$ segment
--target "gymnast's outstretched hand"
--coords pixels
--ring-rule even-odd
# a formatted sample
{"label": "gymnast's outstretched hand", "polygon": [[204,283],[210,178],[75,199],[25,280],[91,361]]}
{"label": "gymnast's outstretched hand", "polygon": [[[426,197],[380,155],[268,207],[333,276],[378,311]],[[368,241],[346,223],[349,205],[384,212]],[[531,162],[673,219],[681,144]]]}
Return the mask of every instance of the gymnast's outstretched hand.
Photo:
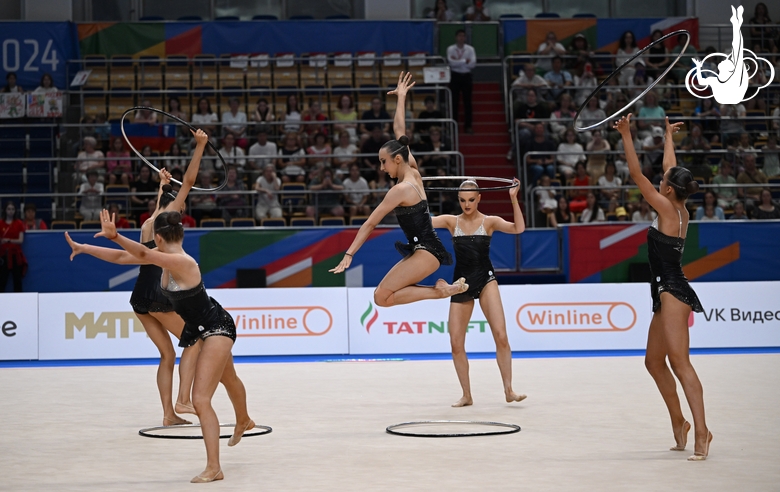
{"label": "gymnast's outstretched hand", "polygon": [[633,113],[629,113],[622,117],[614,124],[613,128],[618,131],[623,135],[630,134],[630,119]]}
{"label": "gymnast's outstretched hand", "polygon": [[668,116],[665,118],[666,128],[666,132],[667,136],[671,136],[675,133],[677,133],[684,124],[684,122],[682,122],[670,123]]}
{"label": "gymnast's outstretched hand", "polygon": [[328,271],[337,274],[344,272],[351,264],[352,260],[352,256],[345,254],[344,257],[338,265],[334,268]]}
{"label": "gymnast's outstretched hand", "polygon": [[170,183],[172,179],[172,175],[163,167],[164,168],[161,168],[159,172],[160,186],[162,186],[166,184],[170,184]]}
{"label": "gymnast's outstretched hand", "polygon": [[388,95],[405,96],[410,88],[414,86],[416,82],[412,80],[412,72],[406,72],[401,71],[399,75],[398,83],[395,89],[392,90],[387,93]]}
{"label": "gymnast's outstretched hand", "polygon": [[67,241],[72,250],[72,252],[70,256],[70,260],[73,261],[74,257],[82,253],[83,245],[72,240],[67,231],[64,234]]}
{"label": "gymnast's outstretched hand", "polygon": [[113,240],[117,235],[115,224],[115,214],[111,215],[106,209],[103,209],[100,214],[101,226],[102,229],[101,232],[96,233],[94,237],[104,237],[108,239]]}

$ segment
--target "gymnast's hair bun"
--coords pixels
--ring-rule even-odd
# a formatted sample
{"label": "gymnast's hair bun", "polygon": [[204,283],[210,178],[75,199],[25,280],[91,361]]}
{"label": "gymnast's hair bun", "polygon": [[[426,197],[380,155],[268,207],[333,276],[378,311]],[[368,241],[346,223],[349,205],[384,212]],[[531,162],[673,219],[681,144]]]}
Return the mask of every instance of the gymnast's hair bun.
{"label": "gymnast's hair bun", "polygon": [[692,180],[687,183],[685,187],[686,191],[689,195],[692,194],[696,193],[699,189],[699,184],[696,180]]}
{"label": "gymnast's hair bun", "polygon": [[399,143],[404,146],[408,146],[410,142],[409,143],[409,139],[406,135],[402,135],[398,140]]}
{"label": "gymnast's hair bun", "polygon": [[173,190],[172,186],[170,184],[166,184],[162,186],[162,191],[165,193],[171,193]]}
{"label": "gymnast's hair bun", "polygon": [[167,223],[170,225],[177,225],[181,223],[182,217],[180,213],[178,212],[170,212],[167,216]]}

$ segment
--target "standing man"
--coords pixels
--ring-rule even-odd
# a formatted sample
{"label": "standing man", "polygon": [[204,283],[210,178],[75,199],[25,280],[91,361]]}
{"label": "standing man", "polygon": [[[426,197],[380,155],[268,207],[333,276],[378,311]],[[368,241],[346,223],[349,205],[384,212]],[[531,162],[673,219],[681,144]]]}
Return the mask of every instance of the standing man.
{"label": "standing man", "polygon": [[457,122],[458,118],[459,102],[462,93],[463,99],[465,118],[465,132],[472,134],[472,89],[473,85],[471,72],[476,65],[476,54],[473,47],[465,43],[466,39],[466,35],[465,30],[461,29],[456,32],[456,44],[449,46],[447,50],[447,57],[451,70],[451,77],[450,88],[452,92],[453,102],[453,117]]}

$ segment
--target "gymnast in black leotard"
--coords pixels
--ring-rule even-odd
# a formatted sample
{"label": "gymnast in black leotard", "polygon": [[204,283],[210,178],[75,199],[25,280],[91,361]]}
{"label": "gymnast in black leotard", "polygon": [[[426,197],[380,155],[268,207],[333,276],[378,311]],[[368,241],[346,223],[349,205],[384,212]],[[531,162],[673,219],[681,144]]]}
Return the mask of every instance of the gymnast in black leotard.
{"label": "gymnast in black leotard", "polygon": [[433,287],[415,285],[435,272],[443,264],[451,264],[452,260],[432,227],[427,200],[416,162],[409,149],[404,116],[405,98],[408,90],[414,85],[409,74],[401,72],[396,89],[388,93],[397,95],[398,100],[394,124],[394,131],[398,140],[390,140],[379,150],[380,172],[387,172],[390,177],[398,179],[398,184],[389,190],[382,201],[361,227],[341,262],[330,272],[341,273],[351,265],[353,256],[370,236],[373,230],[386,215],[394,210],[408,243],[395,245],[405,257],[389,271],[374,292],[375,303],[379,306],[386,307],[414,302],[421,300],[442,298],[468,291],[465,279],[459,279],[451,285],[440,278]]}
{"label": "gymnast in black leotard", "polygon": [[[689,215],[686,206],[687,197],[698,190],[698,185],[689,170],[677,166],[673,137],[683,123],[670,124],[667,117],[663,163],[664,176],[659,190],[643,175],[630,134],[630,114],[618,121],[614,126],[621,134],[630,173],[645,199],[657,211],[658,217],[648,232],[648,254],[651,271],[651,290],[653,317],[649,328],[645,364],[657,385],[669,412],[676,444],[671,450],[680,451],[685,449],[690,425],[684,418],[677,393],[674,375],[679,379],[692,412],[695,429],[695,452],[689,461],[701,461],[707,458],[712,435],[706,424],[702,385],[690,361],[688,320],[692,311],[703,312],[701,303],[683,273],[681,263]],[[671,371],[666,362],[667,357],[671,366]]]}
{"label": "gymnast in black leotard", "polygon": [[461,184],[458,197],[462,215],[443,215],[432,218],[433,227],[450,229],[455,253],[455,278],[464,277],[469,288],[466,292],[452,296],[448,323],[454,364],[463,392],[463,397],[451,406],[458,407],[472,405],[473,401],[470,389],[469,368],[465,345],[466,332],[474,307],[474,300],[478,299],[491,329],[496,343],[496,355],[507,402],[523,401],[527,395],[517,395],[512,388],[512,357],[506,331],[506,321],[494,269],[489,257],[492,234],[497,231],[512,234],[521,234],[525,228],[524,218],[517,199],[519,186],[508,190],[513,207],[514,222],[508,222],[500,217],[481,214],[478,210],[481,193],[472,190],[478,187],[476,182],[469,180]]}

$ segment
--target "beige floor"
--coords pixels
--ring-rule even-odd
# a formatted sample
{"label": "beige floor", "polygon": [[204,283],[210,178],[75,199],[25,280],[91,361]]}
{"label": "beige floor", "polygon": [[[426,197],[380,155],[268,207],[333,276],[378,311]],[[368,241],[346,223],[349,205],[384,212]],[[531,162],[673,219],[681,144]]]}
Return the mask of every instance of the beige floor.
{"label": "beige floor", "polygon": [[[472,361],[475,406],[456,410],[448,406],[460,395],[450,361],[269,364],[242,364],[237,367],[248,388],[250,413],[257,422],[273,426],[271,435],[246,439],[233,449],[221,444],[224,482],[198,486],[187,483],[206,463],[202,441],[155,440],[137,436],[137,429],[157,424],[160,419],[152,366],[14,369],[0,369],[0,490],[157,491],[189,490],[198,487],[220,490],[495,490],[672,491],[685,490],[766,491],[780,488],[780,354],[776,355],[711,355],[692,358],[704,384],[709,424],[715,436],[709,461],[691,464],[684,459],[690,454],[666,451],[674,443],[663,404],[639,357],[540,359],[515,359],[516,389],[530,395],[524,403],[511,405],[503,403],[497,368],[492,360]],[[452,439],[426,439],[391,436],[383,431],[388,424],[427,419],[495,420],[521,424],[522,432],[505,436]],[[214,398],[223,423],[234,420],[223,390]]]}

